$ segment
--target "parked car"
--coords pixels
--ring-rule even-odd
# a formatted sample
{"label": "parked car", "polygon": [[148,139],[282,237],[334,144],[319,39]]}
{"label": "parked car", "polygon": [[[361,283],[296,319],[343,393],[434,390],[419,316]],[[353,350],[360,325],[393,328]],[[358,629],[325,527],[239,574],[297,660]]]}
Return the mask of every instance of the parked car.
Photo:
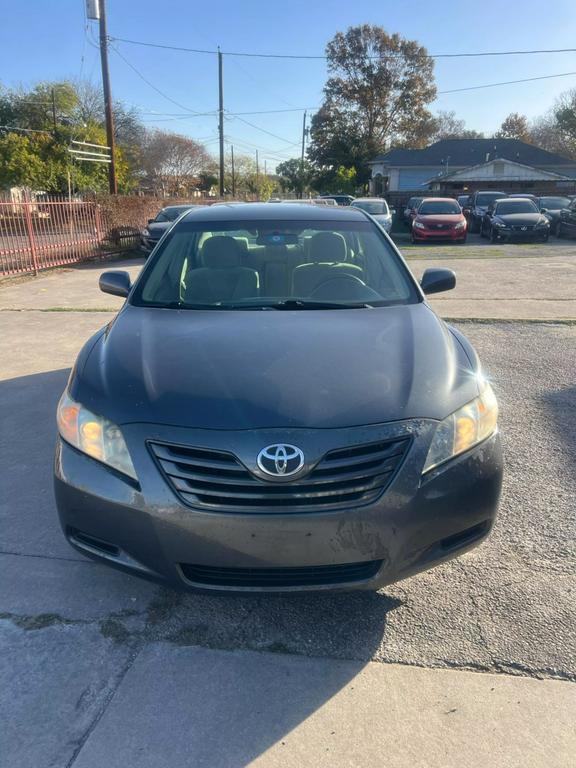
{"label": "parked car", "polygon": [[386,200],[382,198],[356,198],[350,205],[363,210],[370,215],[384,228],[386,232],[390,233],[392,226],[393,214],[389,208]]}
{"label": "parked car", "polygon": [[336,194],[332,195],[320,195],[320,199],[333,200],[340,206],[349,206],[355,198],[353,196],[344,194]]}
{"label": "parked car", "polygon": [[516,199],[528,199],[535,203],[537,206],[538,204],[538,196],[532,194],[526,193],[522,193],[518,194],[511,194],[510,196],[514,197]]}
{"label": "parked car", "polygon": [[462,195],[457,196],[457,201],[460,206],[463,210],[466,208],[470,201],[470,195],[466,194]]}
{"label": "parked car", "polygon": [[482,221],[486,212],[491,204],[496,200],[508,197],[507,193],[496,191],[487,190],[483,191],[477,191],[473,193],[470,199],[470,210],[468,218],[468,226],[469,232],[480,232]]}
{"label": "parked car", "polygon": [[254,204],[211,207],[182,216],[162,240],[132,286],[128,272],[108,271],[99,277],[102,291],[126,298],[120,313],[82,349],[57,409],[58,435],[55,465],[55,493],[64,535],[80,553],[133,574],[189,589],[246,592],[345,589],[373,589],[431,567],[474,547],[490,533],[496,514],[503,473],[496,400],[473,347],[463,334],[437,317],[425,297],[456,285],[453,271],[428,268],[418,284],[390,239],[366,212],[355,208]]}
{"label": "parked car", "polygon": [[493,243],[500,240],[534,241],[538,240],[544,242],[548,241],[550,230],[550,223],[547,217],[540,212],[536,204],[528,199],[510,197],[495,201],[488,209],[482,221],[480,234],[484,237],[489,237]]}
{"label": "parked car", "polygon": [[458,202],[451,198],[426,198],[421,203],[412,224],[411,241],[415,243],[425,241],[435,241],[446,240],[461,243],[466,242],[467,232],[467,221]]}
{"label": "parked car", "polygon": [[162,236],[180,215],[195,206],[192,204],[185,204],[183,205],[175,205],[166,207],[160,210],[154,219],[149,219],[146,227],[141,234],[141,250],[148,254],[152,251]]}
{"label": "parked car", "polygon": [[576,199],[573,199],[567,207],[561,210],[558,223],[556,229],[556,233],[559,238],[568,237],[576,237]]}
{"label": "parked car", "polygon": [[558,226],[562,209],[570,208],[571,198],[564,196],[543,196],[537,199],[537,204],[541,212],[544,213],[550,222],[551,232],[556,235],[558,234]]}
{"label": "parked car", "polygon": [[403,222],[410,228],[413,220],[416,215],[417,210],[424,197],[411,197],[408,201],[404,209],[402,217]]}

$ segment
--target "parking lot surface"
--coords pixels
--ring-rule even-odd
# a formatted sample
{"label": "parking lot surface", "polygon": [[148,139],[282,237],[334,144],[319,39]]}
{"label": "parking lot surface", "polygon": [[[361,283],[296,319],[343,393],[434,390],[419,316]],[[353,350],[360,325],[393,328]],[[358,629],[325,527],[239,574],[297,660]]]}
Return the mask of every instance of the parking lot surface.
{"label": "parking lot surface", "polygon": [[[3,713],[2,742],[7,766],[193,766],[284,765],[288,753],[294,765],[367,765],[374,758],[337,763],[334,753],[313,751],[331,734],[330,702],[376,674],[370,662],[416,666],[423,675],[456,669],[459,681],[414,676],[404,690],[391,666],[388,679],[379,678],[396,731],[419,690],[428,708],[412,711],[423,734],[427,720],[456,709],[474,711],[470,700],[494,693],[493,714],[525,734],[525,750],[514,741],[514,754],[492,764],[487,752],[483,764],[571,766],[574,743],[567,734],[576,714],[576,656],[574,594],[576,507],[576,326],[557,322],[463,322],[459,325],[477,348],[500,401],[506,472],[500,515],[490,540],[464,557],[379,592],[328,595],[219,597],[176,593],[89,562],[67,546],[58,527],[51,486],[55,407],[77,352],[89,335],[111,319],[115,298],[97,292],[98,264],[0,287],[1,433],[0,498],[0,709]],[[501,258],[459,261],[460,290],[469,315],[457,315],[441,304],[445,317],[486,317],[471,313],[492,290],[502,296],[515,288],[502,282]],[[527,259],[520,273],[563,312],[563,298],[576,274],[574,245],[555,257]],[[355,737],[389,749],[384,733],[367,714]],[[429,765],[476,765],[474,755],[451,762],[437,745],[432,744]],[[466,671],[485,673],[486,689],[466,688]],[[454,705],[437,692],[459,689],[466,700]],[[412,252],[415,272],[437,256]],[[341,706],[361,709],[367,694],[342,701]],[[511,675],[522,677],[522,688],[501,688]],[[312,730],[299,741],[289,737],[307,722]],[[298,758],[306,737],[315,748]],[[537,702],[557,716],[546,719]],[[555,272],[555,258],[569,265]],[[126,264],[137,273],[141,259]],[[180,736],[190,723],[190,741]],[[313,681],[298,689],[295,680]]]}

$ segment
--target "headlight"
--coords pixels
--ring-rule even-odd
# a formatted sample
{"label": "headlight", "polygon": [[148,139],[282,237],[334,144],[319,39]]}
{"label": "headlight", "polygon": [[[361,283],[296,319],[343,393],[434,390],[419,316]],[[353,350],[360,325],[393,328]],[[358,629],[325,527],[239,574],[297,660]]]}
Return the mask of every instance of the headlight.
{"label": "headlight", "polygon": [[494,433],[497,427],[498,407],[494,392],[488,383],[484,382],[480,396],[452,414],[438,424],[430,446],[424,467],[423,474],[435,467],[468,450]]}
{"label": "headlight", "polygon": [[454,228],[458,230],[462,229],[466,226],[466,222],[465,221],[461,221],[456,223]]}
{"label": "headlight", "polygon": [[538,227],[548,227],[550,226],[550,222],[547,218],[543,217],[545,218],[539,220],[537,224]]}
{"label": "headlight", "polygon": [[142,235],[145,237],[149,237],[150,235],[150,233],[148,229],[146,228],[142,231]]}
{"label": "headlight", "polygon": [[415,220],[413,223],[414,228],[425,229],[425,225],[422,223]]}
{"label": "headlight", "polygon": [[60,400],[57,410],[57,422],[59,433],[64,440],[79,450],[97,460],[112,467],[136,480],[137,476],[130,455],[121,432],[118,426],[104,418],[96,415],[72,399],[66,390]]}
{"label": "headlight", "polygon": [[505,223],[501,222],[493,222],[493,226],[497,228],[506,228],[507,225]]}

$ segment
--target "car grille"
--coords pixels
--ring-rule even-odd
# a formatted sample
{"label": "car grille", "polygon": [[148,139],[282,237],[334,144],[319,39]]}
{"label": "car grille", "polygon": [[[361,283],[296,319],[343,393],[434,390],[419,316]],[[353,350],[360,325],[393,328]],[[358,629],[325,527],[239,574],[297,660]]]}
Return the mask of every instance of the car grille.
{"label": "car grille", "polygon": [[375,577],[383,561],[377,560],[365,562],[318,566],[275,568],[226,568],[198,565],[180,564],[181,572],[187,580],[196,584],[226,587],[283,588],[287,587],[331,585],[363,581]]}
{"label": "car grille", "polygon": [[513,225],[512,228],[513,231],[522,232],[528,232],[533,230],[535,226],[531,225]]}
{"label": "car grille", "polygon": [[436,225],[431,225],[431,228],[436,230],[445,231],[443,230],[448,230],[452,227],[451,226],[450,224],[434,224]]}
{"label": "car grille", "polygon": [[309,511],[330,509],[372,502],[385,490],[403,460],[410,443],[410,437],[347,447],[328,452],[306,475],[283,482],[262,480],[251,473],[232,453],[178,445],[150,443],[150,447],[169,485],[182,501],[191,506],[217,510],[262,512]]}

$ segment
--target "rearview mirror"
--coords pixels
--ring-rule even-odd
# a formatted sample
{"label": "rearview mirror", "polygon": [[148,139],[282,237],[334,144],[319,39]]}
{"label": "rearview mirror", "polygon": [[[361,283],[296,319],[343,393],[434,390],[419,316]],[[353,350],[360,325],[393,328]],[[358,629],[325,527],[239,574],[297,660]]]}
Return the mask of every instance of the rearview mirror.
{"label": "rearview mirror", "polygon": [[456,284],[456,276],[453,270],[441,268],[430,268],[425,270],[420,283],[422,291],[427,295],[446,291],[453,289]]}
{"label": "rearview mirror", "polygon": [[107,271],[101,274],[99,281],[99,287],[102,292],[121,297],[127,297],[131,288],[130,274],[127,271]]}

